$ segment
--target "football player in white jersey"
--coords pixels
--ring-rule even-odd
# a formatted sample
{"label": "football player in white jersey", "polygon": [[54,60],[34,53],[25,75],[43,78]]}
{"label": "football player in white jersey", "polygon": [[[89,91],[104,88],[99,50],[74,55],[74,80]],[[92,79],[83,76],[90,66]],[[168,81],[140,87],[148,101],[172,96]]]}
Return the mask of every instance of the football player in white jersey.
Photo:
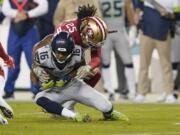
{"label": "football player in white jersey", "polygon": [[131,0],[99,0],[104,19],[109,29],[116,30],[118,30],[118,32],[107,36],[107,38],[103,47],[102,48],[102,76],[104,83],[104,88],[109,92],[110,96],[114,93],[113,87],[112,86],[110,69],[111,57],[111,53],[113,49],[117,51],[118,54],[121,58],[125,67],[125,76],[127,80],[127,83],[129,91],[129,98],[131,98],[131,99],[135,97],[136,90],[135,85],[135,76],[133,64],[132,59],[132,55],[130,49],[128,37],[125,27],[125,11],[127,14],[128,18],[132,23]]}
{"label": "football player in white jersey", "polygon": [[41,82],[41,88],[43,91],[37,94],[35,98],[36,103],[50,113],[63,116],[74,119],[77,121],[87,121],[88,117],[73,112],[61,106],[65,101],[73,100],[78,102],[92,107],[102,112],[105,119],[116,120],[122,120],[127,121],[129,120],[126,115],[123,114],[114,110],[112,104],[99,92],[82,81],[83,77],[88,77],[95,74],[96,70],[92,70],[91,74],[87,74],[86,76],[78,76],[82,70],[78,70],[85,65],[83,50],[80,46],[75,45],[74,41],[68,32],[62,31],[54,36],[50,42],[47,42],[46,38],[35,46],[33,52],[33,63],[31,75],[32,81],[37,84],[39,79]]}

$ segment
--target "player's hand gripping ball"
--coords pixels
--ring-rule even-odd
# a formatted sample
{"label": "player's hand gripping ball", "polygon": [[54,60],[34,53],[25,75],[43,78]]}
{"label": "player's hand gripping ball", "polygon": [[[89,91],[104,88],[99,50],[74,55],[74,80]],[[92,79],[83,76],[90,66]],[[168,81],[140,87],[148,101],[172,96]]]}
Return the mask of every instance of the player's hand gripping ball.
{"label": "player's hand gripping ball", "polygon": [[81,66],[78,70],[76,76],[76,78],[81,79],[88,79],[96,74],[94,71],[91,67],[92,66],[86,65],[85,66]]}

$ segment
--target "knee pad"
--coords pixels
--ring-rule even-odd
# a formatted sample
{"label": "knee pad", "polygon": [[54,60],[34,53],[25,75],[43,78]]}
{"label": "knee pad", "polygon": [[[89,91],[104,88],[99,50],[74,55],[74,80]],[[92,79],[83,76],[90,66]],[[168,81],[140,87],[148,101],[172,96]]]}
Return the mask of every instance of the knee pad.
{"label": "knee pad", "polygon": [[36,103],[47,111],[47,112],[55,114],[61,115],[61,113],[63,109],[63,107],[57,103],[53,101],[52,101],[49,99],[45,97],[41,97],[37,99],[36,102]]}

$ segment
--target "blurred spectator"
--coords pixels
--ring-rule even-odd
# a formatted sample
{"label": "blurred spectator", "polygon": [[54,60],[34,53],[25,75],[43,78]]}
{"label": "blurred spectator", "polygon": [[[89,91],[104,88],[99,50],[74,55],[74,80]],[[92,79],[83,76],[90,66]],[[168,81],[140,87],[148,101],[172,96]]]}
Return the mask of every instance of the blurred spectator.
{"label": "blurred spectator", "polygon": [[165,94],[163,94],[159,100],[160,101],[164,101],[167,103],[173,103],[177,100],[176,99],[173,95],[173,78],[172,74],[171,57],[171,36],[170,32],[172,27],[173,21],[175,17],[172,10],[173,10],[176,3],[176,0],[172,1],[173,0],[155,0],[147,1],[149,0],[144,1],[144,2],[140,0],[138,1],[136,0],[135,9],[135,14],[134,18],[137,25],[139,23],[141,11],[143,12],[142,19],[140,38],[140,65],[138,83],[138,94],[136,98],[135,99],[136,102],[141,102],[145,101],[145,95],[147,94],[148,90],[148,76],[149,66],[151,61],[152,53],[154,49],[157,49],[160,59],[161,69],[162,67],[163,73],[163,83]]}
{"label": "blurred spectator", "polygon": [[175,22],[175,35],[172,41],[172,51],[171,56],[172,54],[172,59],[173,75],[174,83],[175,87],[174,85],[174,90],[178,90],[179,83],[178,79],[178,75],[177,77],[179,70],[178,72],[178,67],[180,63],[180,52],[179,54],[180,50],[180,44],[179,46],[180,40],[180,21],[176,21],[178,22]]}
{"label": "blurred spectator", "polygon": [[[7,79],[5,86],[5,93],[4,98],[8,98],[13,97],[15,82],[18,77],[20,70],[20,61],[22,52],[24,52],[29,68],[31,68],[32,60],[32,49],[35,43],[39,41],[39,33],[37,27],[35,26],[36,18],[44,14],[48,11],[48,4],[46,0],[5,0],[2,7],[2,11],[6,17],[10,17],[11,21],[8,38],[7,50],[9,55],[10,55],[14,58],[15,62],[15,68],[12,72],[12,70],[8,70],[8,74]],[[31,86],[31,90],[34,94],[37,92],[33,86]]]}
{"label": "blurred spectator", "polygon": [[37,22],[38,30],[39,28],[40,37],[41,41],[46,35],[53,33],[55,29],[53,22],[53,19],[54,13],[56,9],[57,5],[59,1],[60,0],[52,0],[54,1],[50,0],[46,0],[48,1],[48,13],[45,14],[45,15],[38,17]]}
{"label": "blurred spectator", "polygon": [[70,20],[68,19],[76,18],[76,16],[75,12],[79,11],[78,10],[78,6],[90,4],[88,5],[95,5],[95,6],[97,9],[97,13],[96,15],[100,17],[101,17],[101,14],[99,9],[97,8],[99,7],[97,1],[95,0],[60,0],[58,4],[57,8],[54,14],[54,25],[57,27],[59,24],[60,23],[65,20]]}
{"label": "blurred spectator", "polygon": [[[119,31],[117,33],[113,33],[108,35],[106,40],[104,46],[102,46],[102,75],[104,84],[104,88],[108,91],[110,100],[113,97],[114,93],[113,86],[111,81],[112,81],[110,70],[110,65],[111,53],[113,49],[117,52],[121,59],[124,64],[125,68],[124,70],[126,79],[127,79],[127,83],[129,91],[128,95],[131,99],[135,97],[136,90],[135,87],[135,76],[132,59],[132,55],[130,50],[129,41],[125,26],[125,14],[127,14],[128,20],[132,25],[133,23],[133,13],[131,0],[121,1],[116,1],[118,0],[112,2],[112,0],[99,0],[103,15],[104,19],[108,26],[109,30],[115,30]],[[112,7],[116,7],[117,8],[114,8]],[[107,8],[110,7],[111,7],[111,8]]]}

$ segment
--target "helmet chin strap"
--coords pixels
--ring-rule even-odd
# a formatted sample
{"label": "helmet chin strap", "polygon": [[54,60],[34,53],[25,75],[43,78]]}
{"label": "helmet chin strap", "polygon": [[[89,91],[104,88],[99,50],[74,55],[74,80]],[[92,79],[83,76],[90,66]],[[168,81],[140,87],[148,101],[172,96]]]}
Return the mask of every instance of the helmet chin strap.
{"label": "helmet chin strap", "polygon": [[89,40],[88,36],[86,35],[84,39],[84,42],[83,42],[85,45],[85,47],[93,47],[97,48],[102,46],[103,44],[103,42],[95,43]]}
{"label": "helmet chin strap", "polygon": [[86,41],[85,44],[87,47],[93,47],[97,48],[102,46],[103,44],[103,42],[99,43],[97,43],[97,44],[90,41]]}

